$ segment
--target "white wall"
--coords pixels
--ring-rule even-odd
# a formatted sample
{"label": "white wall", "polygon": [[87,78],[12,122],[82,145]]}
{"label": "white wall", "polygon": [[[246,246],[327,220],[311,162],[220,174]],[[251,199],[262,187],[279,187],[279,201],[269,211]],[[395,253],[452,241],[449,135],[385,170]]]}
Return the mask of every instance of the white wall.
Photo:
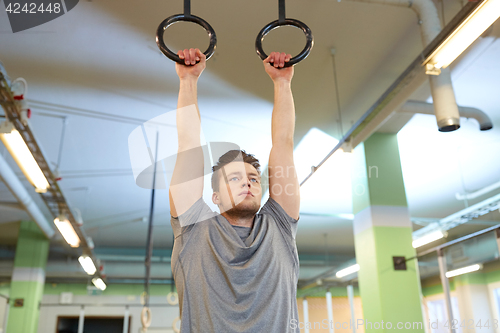
{"label": "white wall", "polygon": [[[72,304],[59,304],[59,295],[43,295],[38,328],[38,333],[56,332],[57,316],[79,316],[82,304],[85,310],[85,316],[124,316],[126,307],[128,304],[130,313],[130,333],[139,333],[141,327],[140,316],[142,308],[139,296],[98,296],[74,295]],[[160,296],[152,296],[150,300],[150,304],[152,315],[152,322],[148,332],[155,333],[173,333],[172,324],[175,318],[179,316],[179,307],[168,305],[166,297]]]}

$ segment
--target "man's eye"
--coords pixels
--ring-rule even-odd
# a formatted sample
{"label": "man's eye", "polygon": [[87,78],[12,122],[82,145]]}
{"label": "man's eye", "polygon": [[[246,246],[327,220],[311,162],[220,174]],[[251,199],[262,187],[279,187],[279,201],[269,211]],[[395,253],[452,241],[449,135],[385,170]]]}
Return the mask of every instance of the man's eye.
{"label": "man's eye", "polygon": [[238,180],[238,177],[234,177],[230,179],[230,181],[237,180]]}
{"label": "man's eye", "polygon": [[259,182],[258,181],[256,178],[252,178],[251,181],[255,182]]}

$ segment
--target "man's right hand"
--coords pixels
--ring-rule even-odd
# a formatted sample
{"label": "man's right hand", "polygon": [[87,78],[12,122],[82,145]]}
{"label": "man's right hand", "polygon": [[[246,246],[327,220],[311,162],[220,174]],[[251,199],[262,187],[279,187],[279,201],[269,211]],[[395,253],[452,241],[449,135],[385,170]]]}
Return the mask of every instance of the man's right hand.
{"label": "man's right hand", "polygon": [[186,79],[193,79],[197,80],[205,68],[206,66],[206,56],[198,49],[192,49],[179,50],[177,54],[180,59],[184,60],[184,64],[176,63],[176,71],[178,75],[181,80]]}

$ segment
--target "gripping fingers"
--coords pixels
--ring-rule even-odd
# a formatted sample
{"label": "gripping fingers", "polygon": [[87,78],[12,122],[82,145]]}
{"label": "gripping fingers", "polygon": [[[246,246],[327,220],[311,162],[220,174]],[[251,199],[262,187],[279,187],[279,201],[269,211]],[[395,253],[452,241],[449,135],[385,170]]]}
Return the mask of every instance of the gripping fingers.
{"label": "gripping fingers", "polygon": [[282,67],[284,66],[286,54],[285,53],[281,53],[280,56],[279,66]]}
{"label": "gripping fingers", "polygon": [[190,65],[190,56],[189,51],[188,49],[184,49],[183,54],[184,52],[184,59],[185,65]]}
{"label": "gripping fingers", "polygon": [[275,52],[271,52],[271,54],[269,55],[267,59],[268,59],[268,62],[271,66],[274,65],[274,56]]}
{"label": "gripping fingers", "polygon": [[194,65],[199,61],[205,60],[206,56],[198,49],[186,49],[184,50],[178,50],[177,54],[181,60],[184,60],[184,64],[188,66],[190,65]]}
{"label": "gripping fingers", "polygon": [[196,63],[196,53],[195,49],[191,48],[189,51],[190,57],[190,63],[191,65],[195,65]]}
{"label": "gripping fingers", "polygon": [[201,61],[205,56],[199,49],[196,49],[196,61]]}
{"label": "gripping fingers", "polygon": [[290,61],[292,57],[291,54],[276,52],[271,52],[269,56],[264,60],[264,63],[268,64],[276,68],[282,68],[284,67],[286,62]]}

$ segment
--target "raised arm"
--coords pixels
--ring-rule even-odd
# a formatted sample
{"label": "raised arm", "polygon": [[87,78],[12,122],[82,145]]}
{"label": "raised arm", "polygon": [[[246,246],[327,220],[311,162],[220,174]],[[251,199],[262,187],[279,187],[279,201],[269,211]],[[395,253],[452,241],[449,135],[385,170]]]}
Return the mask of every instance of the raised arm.
{"label": "raised arm", "polygon": [[197,82],[206,65],[206,56],[198,49],[186,50],[178,52],[179,57],[185,61],[184,65],[176,63],[176,71],[180,80],[180,87],[179,92],[176,118],[176,122],[178,135],[178,153],[169,190],[170,210],[172,216],[177,217],[187,211],[196,201],[202,197],[203,189],[203,152],[201,148],[200,137],[201,128],[199,111],[197,101]]}
{"label": "raised arm", "polygon": [[293,142],[295,123],[295,110],[291,87],[291,80],[293,76],[294,70],[293,66],[287,67],[283,67],[285,62],[290,61],[291,55],[289,54],[273,52],[264,61],[265,70],[274,82],[274,107],[272,115],[272,147],[270,155],[268,168],[269,172],[269,181],[270,197],[280,204],[280,205],[290,217],[298,219],[300,206],[300,188],[295,170],[293,156],[294,143]]}

